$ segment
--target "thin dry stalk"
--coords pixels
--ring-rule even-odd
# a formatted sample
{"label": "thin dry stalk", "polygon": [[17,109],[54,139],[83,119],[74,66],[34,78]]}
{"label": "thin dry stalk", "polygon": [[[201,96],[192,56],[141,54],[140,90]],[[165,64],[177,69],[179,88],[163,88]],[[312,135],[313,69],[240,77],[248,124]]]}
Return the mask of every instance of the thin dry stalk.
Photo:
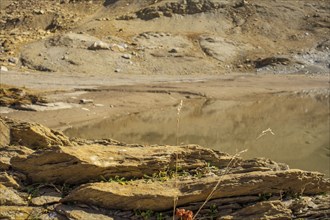
{"label": "thin dry stalk", "polygon": [[[179,141],[180,125],[180,115],[183,105],[183,100],[181,100],[180,103],[177,108],[177,116],[176,133],[176,143],[177,147],[179,145]],[[176,152],[175,171],[175,177],[174,175],[175,181],[175,187],[177,188],[178,183],[177,182],[178,164],[178,155]],[[173,206],[173,220],[175,219],[176,205],[177,207],[178,196],[174,197]]]}
{"label": "thin dry stalk", "polygon": [[173,220],[175,220],[176,210],[177,203],[178,201],[178,197],[176,197],[178,196],[174,197],[173,204]]}
{"label": "thin dry stalk", "polygon": [[177,117],[176,132],[176,145],[180,144],[179,143],[179,139],[180,127],[180,116],[181,110],[183,106],[183,100],[181,100],[179,106],[178,104],[177,113]]}
{"label": "thin dry stalk", "polygon": [[[179,141],[180,125],[180,116],[181,110],[183,106],[183,100],[181,100],[179,106],[178,104],[177,112],[177,116],[176,133],[176,144],[177,146],[179,145]],[[178,154],[176,154],[175,169],[175,184],[177,188],[177,181],[178,165]]]}
{"label": "thin dry stalk", "polygon": [[243,153],[244,153],[248,150],[246,149],[244,150],[239,152],[234,155],[229,162],[225,169],[225,171],[223,175],[221,176],[220,177],[217,183],[208,196],[204,202],[201,206],[196,213],[193,218],[193,220],[196,219],[197,216],[202,209],[212,197],[215,192],[220,184],[222,177],[223,176],[227,174],[228,174],[229,171],[231,166],[236,158]]}
{"label": "thin dry stalk", "polygon": [[269,128],[265,130],[260,133],[260,134],[256,139],[258,140],[259,139],[268,133],[272,134],[270,135],[275,135],[275,133],[271,130],[273,129]]}

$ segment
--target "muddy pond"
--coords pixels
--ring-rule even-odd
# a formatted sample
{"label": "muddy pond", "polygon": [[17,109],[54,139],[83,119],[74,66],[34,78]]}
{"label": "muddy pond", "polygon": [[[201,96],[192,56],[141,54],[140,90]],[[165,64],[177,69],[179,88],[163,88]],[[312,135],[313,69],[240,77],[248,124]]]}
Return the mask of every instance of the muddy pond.
{"label": "muddy pond", "polygon": [[260,97],[247,97],[243,100],[210,99],[204,98],[184,100],[180,115],[177,114],[177,105],[166,108],[150,110],[115,118],[111,118],[83,126],[67,129],[64,133],[72,137],[78,137],[92,139],[110,138],[128,143],[167,145],[184,144],[196,144],[232,154],[247,149],[247,152],[241,156],[245,158],[264,157],[288,164],[292,168],[296,168],[313,171],[320,171],[330,177],[330,171],[329,100],[328,89],[321,94],[303,93],[281,93],[274,95],[267,95]]}

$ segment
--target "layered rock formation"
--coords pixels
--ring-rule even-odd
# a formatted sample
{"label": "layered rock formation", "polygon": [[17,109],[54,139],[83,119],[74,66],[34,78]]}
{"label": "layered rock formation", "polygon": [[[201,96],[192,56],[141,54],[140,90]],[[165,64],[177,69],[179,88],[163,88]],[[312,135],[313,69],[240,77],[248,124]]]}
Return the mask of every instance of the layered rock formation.
{"label": "layered rock formation", "polygon": [[330,181],[321,173],[290,169],[285,165],[263,158],[247,160],[194,145],[180,146],[151,146],[129,145],[110,140],[96,141],[77,139],[69,139],[62,134],[39,125],[2,119],[2,127],[7,128],[7,140],[3,142],[0,159],[2,163],[0,177],[0,218],[13,219],[21,218],[56,219],[172,219],[175,201],[177,218],[189,219],[193,218],[220,219],[265,219],[324,218],[330,215],[329,195]]}

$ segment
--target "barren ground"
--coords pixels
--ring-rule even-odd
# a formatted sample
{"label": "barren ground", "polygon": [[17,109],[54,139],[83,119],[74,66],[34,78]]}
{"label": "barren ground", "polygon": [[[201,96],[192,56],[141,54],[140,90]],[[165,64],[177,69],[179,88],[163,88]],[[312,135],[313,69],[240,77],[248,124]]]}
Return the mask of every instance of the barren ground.
{"label": "barren ground", "polygon": [[[262,156],[282,161],[299,168],[322,171],[329,174],[329,74],[329,1],[276,1],[252,0],[247,2],[218,0],[208,1],[99,1],[16,1],[6,0],[1,3],[1,64],[10,71],[1,70],[1,84],[16,87],[25,87],[47,98],[48,106],[29,106],[30,102],[25,100],[11,102],[13,108],[1,107],[1,114],[10,117],[43,124],[47,126],[65,131],[68,135],[89,138],[114,138],[124,142],[136,142],[150,144],[175,144],[177,134],[181,143],[196,143],[231,153],[247,148],[246,157]],[[183,100],[182,119],[178,135],[176,129],[176,107]],[[260,133],[270,127],[275,134],[258,137]],[[91,103],[79,104],[80,99],[92,99]]]}

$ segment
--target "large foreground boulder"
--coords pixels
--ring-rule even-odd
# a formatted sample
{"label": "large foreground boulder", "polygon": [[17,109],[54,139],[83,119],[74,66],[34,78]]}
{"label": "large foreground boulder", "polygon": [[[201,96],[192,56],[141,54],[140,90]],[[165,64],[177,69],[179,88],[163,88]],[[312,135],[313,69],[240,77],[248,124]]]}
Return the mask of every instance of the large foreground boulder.
{"label": "large foreground boulder", "polygon": [[231,174],[220,176],[212,176],[198,179],[196,178],[178,181],[156,182],[147,182],[144,180],[129,182],[126,184],[115,182],[93,183],[83,185],[70,193],[67,197],[62,200],[64,202],[78,202],[92,204],[111,209],[120,209],[124,210],[141,209],[159,211],[171,209],[173,206],[173,198],[178,198],[177,204],[178,206],[194,202],[198,202],[205,201],[212,190],[216,187],[212,198],[221,198],[265,194],[279,194],[289,193],[293,195],[308,194],[316,194],[330,191],[330,179],[324,179],[322,174],[315,172],[307,172],[299,170],[288,170],[284,171],[252,172],[240,174]]}
{"label": "large foreground boulder", "polygon": [[36,123],[21,122],[17,122],[9,119],[4,119],[5,124],[10,130],[10,145],[19,145],[27,147],[31,149],[37,149],[50,147],[54,145],[67,145],[65,146],[71,145],[69,138],[64,135],[60,132],[52,130],[46,127]]}
{"label": "large foreground boulder", "polygon": [[34,151],[29,148],[22,146],[13,146],[12,145],[8,146],[0,147],[0,153],[1,151],[0,158],[0,170],[6,170],[10,169],[11,165],[10,162],[11,158],[19,156],[26,157],[34,152]]}
{"label": "large foreground boulder", "polygon": [[156,173],[162,170],[174,170],[176,166],[183,170],[187,170],[206,166],[210,164],[221,168],[226,167],[232,158],[228,154],[216,152],[212,150],[195,145],[181,146],[115,146],[93,145],[87,145],[83,146],[55,146],[48,150],[37,152],[27,157],[16,157],[11,160],[11,164],[13,168],[26,174],[28,178],[31,182],[47,182],[77,184],[100,180],[101,178],[106,178],[118,176],[128,178],[139,178]]}

